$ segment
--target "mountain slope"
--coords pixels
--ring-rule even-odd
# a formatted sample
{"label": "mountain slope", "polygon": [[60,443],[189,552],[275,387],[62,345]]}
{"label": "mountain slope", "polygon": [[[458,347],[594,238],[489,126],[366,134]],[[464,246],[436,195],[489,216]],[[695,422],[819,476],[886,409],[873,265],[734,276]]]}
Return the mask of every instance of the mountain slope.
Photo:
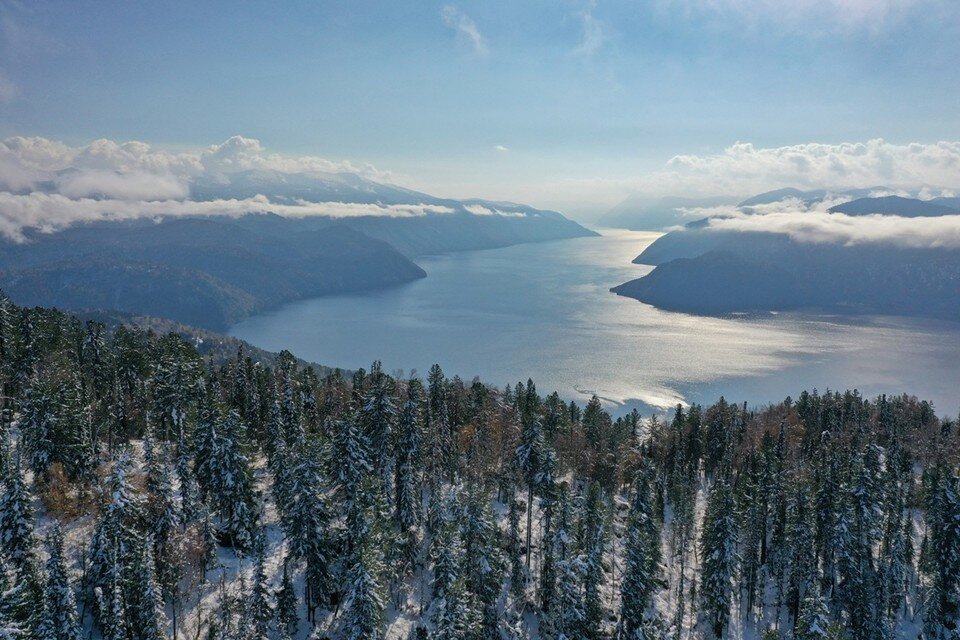
{"label": "mountain slope", "polygon": [[233,219],[175,219],[156,224],[98,224],[73,227],[54,235],[36,234],[28,244],[5,243],[0,254],[0,284],[17,303],[67,308],[96,307],[163,317],[213,329],[225,329],[246,316],[295,299],[394,285],[424,277],[426,272],[388,244],[342,224],[325,221],[316,229],[304,230],[273,215],[276,225],[274,234],[248,229]]}
{"label": "mountain slope", "polygon": [[883,197],[870,197],[857,199],[829,208],[830,213],[843,213],[849,215],[868,215],[872,214],[895,215],[906,217],[922,217],[960,214],[959,209],[941,203],[897,196],[887,196]]}
{"label": "mountain slope", "polygon": [[[871,242],[843,242],[822,234],[817,241],[804,242],[774,231],[749,231],[717,230],[705,219],[663,235],[643,250],[633,262],[657,266],[648,275],[613,288],[614,292],[667,309],[694,313],[717,314],[746,311],[814,308],[839,313],[872,313],[932,317],[953,320],[960,318],[960,249],[935,245],[924,247],[901,246],[892,240]],[[812,216],[810,224],[830,224],[822,218],[836,218],[839,225],[850,226],[849,216],[879,215],[917,218],[958,214],[946,203],[890,196],[859,198],[830,209],[830,214],[798,206],[796,211],[777,214],[795,216],[796,227],[806,225],[805,216]],[[741,203],[740,216],[764,216],[752,207],[786,198],[811,199],[827,192],[786,189],[757,196]],[[873,220],[858,220],[861,226],[875,224]]]}

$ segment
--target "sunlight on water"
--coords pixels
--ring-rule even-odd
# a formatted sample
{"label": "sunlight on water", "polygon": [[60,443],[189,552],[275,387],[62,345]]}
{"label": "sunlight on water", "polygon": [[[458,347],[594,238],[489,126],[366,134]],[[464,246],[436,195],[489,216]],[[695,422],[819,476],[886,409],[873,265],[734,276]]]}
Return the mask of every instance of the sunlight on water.
{"label": "sunlight on water", "polygon": [[387,370],[425,371],[438,361],[447,373],[505,385],[532,376],[542,393],[555,389],[569,399],[584,399],[595,393],[617,410],[666,408],[678,402],[711,401],[723,393],[729,400],[755,403],[780,400],[805,388],[857,388],[866,394],[909,392],[933,400],[939,409],[953,415],[960,400],[960,324],[889,317],[844,318],[783,313],[760,317],[707,318],[668,312],[610,293],[608,288],[647,273],[651,267],[630,263],[659,234],[603,229],[603,236],[417,259],[428,278],[386,291],[328,297],[291,304],[274,312],[251,318],[234,327],[231,334],[273,351],[285,348],[308,360],[345,368],[365,367],[378,358]]}

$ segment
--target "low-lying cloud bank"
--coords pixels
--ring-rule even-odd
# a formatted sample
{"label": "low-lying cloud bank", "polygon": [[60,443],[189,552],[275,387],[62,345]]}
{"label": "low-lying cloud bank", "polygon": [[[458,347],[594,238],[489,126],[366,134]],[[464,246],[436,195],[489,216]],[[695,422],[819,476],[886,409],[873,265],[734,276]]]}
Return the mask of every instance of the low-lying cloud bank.
{"label": "low-lying cloud bank", "polygon": [[383,181],[390,176],[369,165],[356,166],[348,162],[336,162],[313,156],[291,157],[267,153],[257,140],[237,136],[197,152],[173,152],[157,149],[138,141],[122,143],[101,139],[79,148],[41,137],[12,137],[0,142],[0,235],[22,242],[28,227],[51,233],[75,223],[169,216],[216,215],[238,216],[249,213],[268,212],[287,217],[323,216],[335,218],[366,216],[410,217],[454,212],[450,207],[433,205],[367,204],[297,200],[280,204],[269,201],[265,194],[241,199],[190,200],[190,186],[199,181],[215,184],[228,181],[233,174],[254,171],[275,175],[307,174],[326,181],[344,172]]}
{"label": "low-lying cloud bank", "polygon": [[693,191],[706,195],[725,194],[751,194],[782,187],[846,189],[884,185],[894,188],[914,189],[926,185],[953,187],[960,185],[960,142],[893,144],[879,138],[863,143],[820,144],[814,143],[768,148],[757,147],[749,143],[737,143],[714,155],[679,155],[670,159],[663,170],[641,178],[639,187],[664,191],[664,195]]}
{"label": "low-lying cloud bank", "polygon": [[335,218],[370,216],[413,217],[431,214],[445,214],[454,212],[450,207],[430,205],[390,205],[332,202],[313,202],[298,200],[293,204],[274,204],[263,195],[244,199],[221,199],[205,201],[181,200],[129,200],[84,198],[72,199],[62,195],[35,192],[25,195],[0,192],[0,234],[19,242],[25,240],[24,229],[35,228],[43,232],[54,232],[80,222],[113,221],[163,217],[224,215],[234,217],[246,214],[267,212],[286,217],[321,216]]}
{"label": "low-lying cloud bank", "polygon": [[864,244],[885,244],[903,248],[960,249],[960,214],[931,217],[907,217],[892,215],[868,215],[852,216],[841,213],[829,213],[830,208],[850,198],[829,198],[823,201],[808,204],[796,199],[749,207],[726,206],[686,210],[686,214],[700,218],[709,218],[708,229],[719,231],[756,232],[783,234],[798,242],[843,244],[849,246]]}

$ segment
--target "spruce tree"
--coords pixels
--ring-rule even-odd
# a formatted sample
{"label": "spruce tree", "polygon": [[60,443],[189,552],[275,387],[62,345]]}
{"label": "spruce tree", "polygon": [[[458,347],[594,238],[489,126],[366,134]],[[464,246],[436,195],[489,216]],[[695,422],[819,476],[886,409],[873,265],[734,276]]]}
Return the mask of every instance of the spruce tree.
{"label": "spruce tree", "polygon": [[[534,492],[540,478],[545,446],[543,432],[539,417],[535,415],[535,408],[531,407],[527,411],[522,421],[520,442],[515,453],[515,462],[527,486],[526,523],[526,570],[529,575],[532,555],[531,551],[532,517]],[[534,403],[528,400],[528,405]]]}
{"label": "spruce tree", "polygon": [[603,559],[606,540],[606,526],[602,490],[598,482],[594,482],[589,489],[581,520],[581,547],[583,571],[584,613],[583,632],[586,640],[593,640],[601,637],[601,624],[604,614],[601,596],[601,589],[604,579]]}
{"label": "spruce tree", "polygon": [[738,564],[737,546],[738,536],[735,507],[732,491],[724,479],[719,479],[713,487],[708,501],[700,543],[700,553],[702,561],[700,597],[702,604],[702,611],[713,637],[720,639],[724,637],[728,623],[733,591],[733,582]]}
{"label": "spruce tree", "polygon": [[407,398],[398,424],[394,489],[394,517],[398,528],[406,537],[406,553],[412,563],[415,550],[416,536],[415,529],[420,519],[420,470],[421,416],[420,405],[422,401],[420,396],[421,390],[419,382],[411,381],[408,388]]}
{"label": "spruce tree", "polygon": [[627,524],[624,573],[620,589],[621,595],[620,638],[635,638],[649,623],[648,611],[651,607],[652,597],[660,582],[661,567],[660,532],[654,517],[651,502],[651,489],[648,474],[643,473],[636,483]]}
{"label": "spruce tree", "polygon": [[297,598],[289,566],[289,559],[284,559],[281,584],[276,596],[276,614],[278,626],[281,634],[290,637],[296,637],[299,619]]}
{"label": "spruce tree", "polygon": [[134,590],[131,595],[132,605],[127,607],[125,611],[129,617],[128,622],[135,631],[135,636],[140,640],[164,640],[167,636],[166,631],[167,623],[164,607],[161,587],[157,579],[156,569],[151,545],[148,541],[141,549],[134,573]]}
{"label": "spruce tree", "polygon": [[70,584],[63,557],[63,537],[59,525],[55,524],[47,538],[48,559],[46,563],[46,585],[44,591],[44,601],[41,622],[37,633],[39,640],[80,640],[81,632],[73,589]]}
{"label": "spruce tree", "polygon": [[372,550],[365,550],[360,553],[349,575],[349,588],[344,635],[347,640],[379,640],[384,637],[384,604],[378,579],[379,565]]}
{"label": "spruce tree", "polygon": [[465,586],[472,600],[472,605],[477,622],[476,635],[480,640],[494,640],[497,636],[499,614],[497,606],[502,587],[503,571],[503,563],[498,546],[498,530],[489,509],[489,504],[482,492],[475,488],[468,498],[465,519],[462,530],[465,567]]}
{"label": "spruce tree", "polygon": [[943,473],[933,488],[927,512],[929,521],[931,558],[929,571],[930,581],[925,600],[924,629],[931,639],[938,640],[953,638],[950,634],[960,626],[960,479],[954,474]]}
{"label": "spruce tree", "polygon": [[18,454],[12,469],[5,475],[4,492],[0,500],[0,548],[3,556],[17,572],[19,576],[24,577],[35,571],[36,555],[36,543],[34,535],[35,523],[31,496],[24,477]]}

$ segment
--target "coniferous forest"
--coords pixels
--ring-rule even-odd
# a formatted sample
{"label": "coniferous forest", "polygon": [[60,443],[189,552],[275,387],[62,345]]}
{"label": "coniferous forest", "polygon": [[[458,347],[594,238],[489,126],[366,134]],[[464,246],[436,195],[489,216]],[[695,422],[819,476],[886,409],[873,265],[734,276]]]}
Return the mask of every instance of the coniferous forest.
{"label": "coniferous forest", "polygon": [[868,640],[960,638],[960,488],[957,426],[910,394],[864,398],[855,391],[805,391],[767,406],[753,407],[719,398],[712,406],[679,406],[667,415],[610,417],[596,397],[582,406],[538,391],[532,381],[501,386],[446,377],[437,365],[423,378],[392,375],[375,362],[368,371],[322,375],[283,352],[267,367],[240,351],[232,358],[206,359],[183,337],[77,319],[54,310],[19,308],[4,297],[0,301],[0,474],[0,639],[247,640],[298,638],[480,640],[535,638],[554,640],[734,638]]}

